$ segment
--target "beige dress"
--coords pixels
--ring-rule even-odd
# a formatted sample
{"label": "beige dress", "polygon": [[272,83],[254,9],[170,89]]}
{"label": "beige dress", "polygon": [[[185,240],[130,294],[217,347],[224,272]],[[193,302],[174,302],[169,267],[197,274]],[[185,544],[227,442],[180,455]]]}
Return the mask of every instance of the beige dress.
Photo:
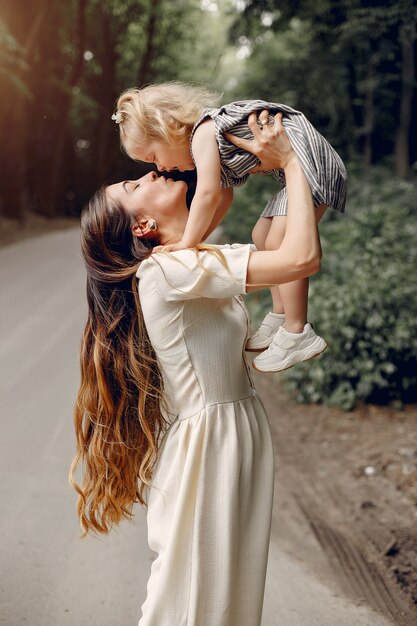
{"label": "beige dress", "polygon": [[163,375],[171,424],[164,437],[148,498],[148,538],[150,547],[157,555],[153,562],[139,626],[259,626],[261,619],[270,530],[273,492],[273,452],[268,420],[262,404],[254,389],[244,355],[244,345],[249,329],[249,318],[240,294],[245,293],[246,272],[250,250],[249,246],[221,247],[229,269],[225,268],[216,256],[206,251],[199,254],[199,263],[193,249],[154,255],[142,263],[138,271],[139,293],[146,326]]}

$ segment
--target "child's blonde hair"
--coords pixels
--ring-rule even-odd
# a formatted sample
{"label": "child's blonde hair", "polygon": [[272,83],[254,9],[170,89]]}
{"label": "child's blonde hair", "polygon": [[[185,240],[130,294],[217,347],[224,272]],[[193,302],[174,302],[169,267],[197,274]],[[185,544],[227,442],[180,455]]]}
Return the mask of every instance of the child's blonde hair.
{"label": "child's blonde hair", "polygon": [[135,158],[135,151],[142,148],[151,140],[156,140],[172,146],[188,140],[194,125],[198,119],[203,109],[217,106],[220,96],[203,87],[191,85],[179,82],[169,82],[161,84],[151,85],[139,89],[131,88],[122,93],[117,102],[117,110],[114,118],[119,123],[121,146],[130,157]]}

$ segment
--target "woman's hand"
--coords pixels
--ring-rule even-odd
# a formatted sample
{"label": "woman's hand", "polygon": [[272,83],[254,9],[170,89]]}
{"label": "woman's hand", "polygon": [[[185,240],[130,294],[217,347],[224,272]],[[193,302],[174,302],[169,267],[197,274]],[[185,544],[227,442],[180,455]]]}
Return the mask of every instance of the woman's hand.
{"label": "woman's hand", "polygon": [[273,124],[269,123],[269,110],[262,110],[259,114],[259,120],[262,126],[260,127],[258,123],[258,112],[250,113],[248,120],[248,125],[253,135],[253,140],[247,140],[233,135],[229,133],[224,133],[227,140],[246,151],[250,152],[256,155],[261,163],[251,171],[253,173],[275,169],[285,169],[293,159],[297,159],[296,155],[289,141],[282,123],[283,114],[280,112],[275,115]]}

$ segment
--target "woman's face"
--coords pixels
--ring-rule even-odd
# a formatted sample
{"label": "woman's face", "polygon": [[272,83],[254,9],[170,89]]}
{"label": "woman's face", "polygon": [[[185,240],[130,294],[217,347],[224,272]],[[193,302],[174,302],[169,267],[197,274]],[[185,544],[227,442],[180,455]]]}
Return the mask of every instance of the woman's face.
{"label": "woman's face", "polygon": [[166,223],[170,217],[181,211],[187,211],[186,200],[187,184],[183,181],[176,181],[159,176],[154,172],[150,172],[136,180],[129,180],[114,184],[107,187],[106,194],[113,200],[120,204],[127,214],[135,218],[153,218],[160,224]]}

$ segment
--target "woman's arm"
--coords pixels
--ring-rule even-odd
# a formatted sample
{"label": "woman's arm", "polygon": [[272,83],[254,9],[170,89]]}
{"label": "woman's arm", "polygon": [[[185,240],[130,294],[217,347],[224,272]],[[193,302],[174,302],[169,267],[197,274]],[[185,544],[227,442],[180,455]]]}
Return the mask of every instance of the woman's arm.
{"label": "woman's arm", "polygon": [[285,236],[278,250],[257,252],[251,254],[248,267],[247,282],[249,287],[261,288],[268,285],[285,283],[312,275],[320,270],[321,249],[312,195],[307,181],[282,125],[282,113],[277,113],[273,126],[263,126],[262,131],[257,124],[257,113],[250,115],[249,124],[254,136],[254,140],[244,140],[228,134],[227,139],[236,145],[257,155],[261,162],[260,169],[266,169],[266,162],[269,168],[279,168],[285,171],[288,199],[288,212]]}

